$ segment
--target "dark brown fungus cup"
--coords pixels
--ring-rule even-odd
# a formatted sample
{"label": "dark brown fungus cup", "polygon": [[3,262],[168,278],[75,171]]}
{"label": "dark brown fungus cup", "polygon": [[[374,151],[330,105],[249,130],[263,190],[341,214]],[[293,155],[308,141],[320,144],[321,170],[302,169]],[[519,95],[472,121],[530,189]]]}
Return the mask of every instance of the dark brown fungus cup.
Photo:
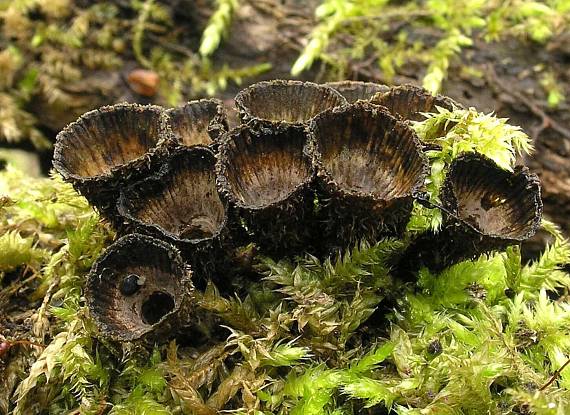
{"label": "dark brown fungus cup", "polygon": [[82,194],[95,207],[105,216],[111,220],[115,219],[115,207],[120,188],[148,175],[158,161],[174,142],[168,119],[162,108],[155,106],[144,106],[136,104],[118,104],[90,111],[68,126],[58,134],[54,151],[53,164],[56,170]]}
{"label": "dark brown fungus cup", "polygon": [[414,132],[405,124],[392,116],[381,107],[362,101],[354,104],[325,111],[310,123],[309,130],[314,164],[317,171],[320,219],[323,237],[331,247],[345,247],[361,238],[373,241],[385,235],[402,235],[411,212],[412,197],[423,185],[427,169],[427,162]]}
{"label": "dark brown fungus cup", "polygon": [[[463,108],[463,106],[450,98],[442,95],[433,95],[425,89],[411,84],[402,85],[390,88],[387,92],[381,92],[373,96],[369,101],[375,104],[386,107],[391,114],[402,119],[406,122],[421,121],[427,119],[422,113],[437,112],[437,107],[439,107],[452,111],[456,108]],[[423,146],[425,150],[439,148],[439,145],[429,142],[422,142]],[[442,130],[432,134],[436,136],[446,135],[442,126]]]}
{"label": "dark brown fungus cup", "polygon": [[491,160],[477,153],[467,153],[454,160],[442,187],[441,196],[444,218],[443,229],[435,235],[426,235],[414,244],[417,256],[423,264],[434,270],[439,270],[462,260],[476,257],[480,254],[522,242],[534,235],[540,224],[542,212],[541,190],[538,177],[528,171],[527,167],[517,167],[513,173],[502,169]]}
{"label": "dark brown fungus cup", "polygon": [[436,112],[436,107],[441,107],[451,111],[455,108],[461,108],[462,106],[450,98],[445,96],[439,95],[434,96],[430,92],[423,88],[408,84],[403,85],[390,88],[387,92],[381,92],[373,96],[370,100],[372,103],[384,106],[394,115],[398,116],[405,120],[414,121],[421,121],[426,118],[421,113]]}
{"label": "dark brown fungus cup", "polygon": [[502,169],[491,160],[477,153],[466,153],[455,160],[451,166],[442,189],[442,199],[443,207],[468,226],[482,235],[495,239],[520,242],[534,235],[541,221],[542,204],[540,194],[540,185],[537,175],[530,173],[526,167],[518,167],[514,173]]}
{"label": "dark brown fungus cup", "polygon": [[359,100],[369,100],[378,93],[387,93],[390,89],[388,86],[371,82],[353,81],[341,81],[337,82],[331,82],[324,84],[336,90],[344,96],[349,103],[353,103]]}
{"label": "dark brown fungus cup", "polygon": [[211,272],[222,262],[224,249],[229,242],[227,223],[228,218],[227,205],[218,195],[214,168],[216,159],[214,153],[206,147],[197,146],[193,147],[180,147],[172,152],[159,173],[133,185],[122,191],[117,210],[130,230],[164,239],[177,246],[182,252],[184,257],[190,260],[194,268],[199,270],[201,275]]}
{"label": "dark brown fungus cup", "polygon": [[222,102],[217,99],[203,99],[201,100],[191,101],[180,107],[174,108],[167,110],[173,132],[178,141],[181,145],[190,147],[197,145],[209,146],[215,149],[219,137],[228,130],[228,125],[227,116]]}
{"label": "dark brown fungus cup", "polygon": [[289,80],[275,80],[255,83],[239,92],[235,98],[235,104],[243,123],[263,121],[282,122],[292,124],[303,124],[326,109],[336,107],[347,103],[346,99],[337,91],[327,86],[313,83]]}
{"label": "dark brown fungus cup", "polygon": [[218,187],[222,195],[236,210],[233,222],[243,221],[260,249],[264,252],[280,256],[293,254],[305,248],[310,235],[311,216],[314,197],[311,190],[313,176],[310,157],[305,153],[306,141],[305,131],[302,127],[283,124],[265,123],[263,128],[255,128],[251,125],[243,125],[230,131],[221,143],[216,166]]}
{"label": "dark brown fungus cup", "polygon": [[85,293],[86,302],[91,316],[97,326],[100,336],[115,341],[123,341],[163,342],[177,334],[178,329],[189,319],[193,306],[193,288],[190,268],[185,264],[176,248],[164,242],[150,237],[137,234],[131,234],[119,239],[106,250],[93,266],[88,276]]}

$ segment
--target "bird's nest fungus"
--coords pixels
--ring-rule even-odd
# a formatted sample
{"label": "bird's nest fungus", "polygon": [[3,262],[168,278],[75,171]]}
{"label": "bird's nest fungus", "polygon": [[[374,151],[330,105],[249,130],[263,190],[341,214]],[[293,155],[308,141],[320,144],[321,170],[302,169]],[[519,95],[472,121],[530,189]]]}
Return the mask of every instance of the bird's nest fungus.
{"label": "bird's nest fungus", "polygon": [[[242,124],[229,131],[224,106],[217,100],[198,100],[174,109],[124,103],[90,112],[58,134],[53,166],[125,235],[111,246],[94,265],[88,279],[86,296],[90,311],[103,336],[116,340],[165,339],[193,316],[194,283],[215,276],[219,279],[233,279],[232,263],[237,248],[253,242],[261,252],[281,258],[307,252],[321,257],[365,239],[372,242],[388,236],[402,236],[415,199],[422,194],[429,166],[421,144],[410,125],[424,114],[440,107],[452,109],[460,105],[445,96],[433,96],[416,86],[388,87],[371,83],[347,82],[320,85],[295,81],[274,81],[255,84],[237,94],[236,103]],[[422,265],[438,269],[469,256],[521,242],[535,233],[541,218],[540,186],[536,177],[523,167],[509,173],[475,152],[459,157],[452,165],[442,189],[443,230],[437,234],[425,234],[412,241],[407,254]]]}

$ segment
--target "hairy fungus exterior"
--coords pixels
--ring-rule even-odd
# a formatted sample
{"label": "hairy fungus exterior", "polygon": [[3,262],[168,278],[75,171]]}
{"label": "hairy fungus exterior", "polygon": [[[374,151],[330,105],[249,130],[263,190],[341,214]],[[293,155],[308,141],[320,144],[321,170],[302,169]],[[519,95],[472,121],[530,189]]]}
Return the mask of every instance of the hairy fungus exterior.
{"label": "hairy fungus exterior", "polygon": [[173,144],[173,138],[167,117],[162,108],[155,106],[144,106],[136,104],[119,104],[90,111],[68,126],[58,134],[55,146],[53,164],[57,171],[108,218],[114,219],[116,201],[119,194],[119,189],[147,175],[153,166]]}
{"label": "hairy fungus exterior", "polygon": [[181,324],[189,319],[192,306],[193,288],[190,269],[183,261],[178,250],[164,242],[150,237],[132,233],[118,240],[108,248],[93,266],[88,277],[85,293],[88,308],[101,336],[114,341],[163,341],[175,335]]}
{"label": "hairy fungus exterior", "polygon": [[310,123],[309,130],[313,162],[317,172],[321,218],[326,236],[345,246],[361,238],[374,240],[383,235],[399,235],[403,232],[411,211],[413,196],[424,183],[427,167],[427,161],[421,150],[416,134],[404,123],[396,119],[379,106],[361,101],[350,105],[325,111]]}
{"label": "hairy fungus exterior", "polygon": [[442,231],[435,235],[426,235],[417,242],[415,250],[423,264],[435,270],[439,270],[465,259],[474,258],[483,253],[520,243],[534,235],[541,224],[542,206],[539,178],[525,167],[517,167],[513,173],[502,169],[493,161],[478,153],[466,153],[453,161],[441,190],[442,210],[444,214],[444,222]]}
{"label": "hairy fungus exterior", "polygon": [[390,88],[387,92],[381,92],[373,96],[370,100],[372,103],[386,107],[392,114],[400,117],[404,120],[413,121],[421,121],[425,119],[422,113],[434,112],[438,111],[436,107],[441,107],[451,111],[455,108],[461,108],[462,106],[450,98],[445,96],[439,95],[435,96],[425,89],[414,85],[407,84]]}
{"label": "hairy fungus exterior", "polygon": [[275,80],[256,83],[241,91],[235,96],[235,101],[242,123],[263,121],[280,122],[299,125],[307,123],[310,119],[327,109],[343,105],[347,103],[346,99],[334,89],[324,85],[319,85],[314,83],[289,80]]}
{"label": "hairy fungus exterior", "polygon": [[348,103],[353,103],[359,100],[369,100],[378,93],[386,93],[391,89],[386,85],[369,82],[355,81],[340,81],[338,82],[329,82],[324,84],[336,90],[344,96]]}
{"label": "hairy fungus exterior", "polygon": [[214,168],[216,159],[214,153],[206,147],[197,146],[193,147],[182,147],[173,151],[159,173],[133,185],[122,192],[117,208],[118,212],[128,225],[137,232],[164,239],[175,245],[182,251],[185,258],[189,258],[194,266],[216,260],[212,256],[217,253],[219,262],[223,244],[228,243],[227,223],[228,219],[227,204],[221,200],[216,187],[216,178]]}
{"label": "hairy fungus exterior", "polygon": [[235,207],[237,216],[234,220],[244,220],[248,229],[252,232],[254,240],[263,251],[274,253],[289,253],[306,246],[313,202],[311,187],[313,176],[310,157],[305,151],[306,143],[306,134],[302,127],[283,124],[265,122],[262,126],[242,125],[229,132],[221,144],[216,167],[218,187],[225,200]]}
{"label": "hairy fungus exterior", "polygon": [[199,145],[209,146],[215,148],[217,144],[219,137],[228,130],[228,122],[226,112],[222,102],[217,99],[203,99],[201,100],[191,101],[180,107],[174,108],[167,110],[171,127],[175,137],[181,145],[189,147]]}

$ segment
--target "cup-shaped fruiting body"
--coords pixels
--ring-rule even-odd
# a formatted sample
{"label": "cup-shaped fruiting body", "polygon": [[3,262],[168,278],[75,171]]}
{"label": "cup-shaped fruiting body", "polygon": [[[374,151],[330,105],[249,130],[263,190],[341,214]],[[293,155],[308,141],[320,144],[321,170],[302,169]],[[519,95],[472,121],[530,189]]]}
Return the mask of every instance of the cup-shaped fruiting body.
{"label": "cup-shaped fruiting body", "polygon": [[[541,191],[538,177],[528,171],[527,167],[518,167],[513,173],[502,169],[491,160],[477,153],[467,153],[454,160],[444,182],[441,193],[442,207],[447,214],[444,217],[446,227],[464,240],[463,256],[473,256],[494,249],[498,249],[524,241],[535,234],[540,224],[542,211]],[[472,247],[472,252],[467,248]]]}
{"label": "cup-shaped fruiting body", "polygon": [[88,276],[85,293],[86,302],[89,308],[89,312],[96,325],[101,336],[114,341],[163,341],[174,336],[181,325],[188,320],[193,306],[193,288],[190,268],[183,261],[178,250],[170,244],[150,237],[132,233],[120,239],[110,246],[94,264]]}
{"label": "cup-shaped fruiting body", "polygon": [[423,186],[427,168],[427,161],[421,150],[417,137],[409,126],[392,116],[381,107],[362,101],[347,106],[326,111],[310,122],[309,129],[314,164],[317,171],[320,219],[323,228],[322,233],[333,247],[344,247],[362,238],[372,241],[386,235],[399,235],[403,232],[411,211],[413,195]]}
{"label": "cup-shaped fruiting body", "polygon": [[168,118],[162,108],[155,106],[144,106],[136,104],[119,104],[105,107],[86,113],[59,133],[55,145],[53,163],[55,169],[98,209],[101,213],[110,219],[114,219],[116,202],[121,188],[149,174],[153,167],[174,142],[171,130],[168,124]]}
{"label": "cup-shaped fruiting body", "polygon": [[454,160],[442,188],[442,200],[443,208],[470,228],[486,237],[506,241],[520,242],[534,235],[541,221],[542,204],[540,194],[540,185],[537,175],[530,173],[526,167],[518,167],[514,173],[502,169],[493,161],[478,153],[467,153]]}
{"label": "cup-shaped fruiting body", "polygon": [[289,80],[275,80],[258,82],[239,92],[235,98],[235,104],[240,116],[242,123],[263,121],[280,122],[299,125],[305,124],[312,118],[327,109],[343,105],[347,103],[346,99],[338,92],[330,87],[313,83]]}
{"label": "cup-shaped fruiting body", "polygon": [[370,101],[376,104],[386,107],[392,114],[400,117],[404,120],[413,121],[421,121],[426,119],[421,113],[437,112],[437,107],[441,107],[451,111],[455,108],[461,108],[461,105],[448,97],[440,95],[432,95],[430,92],[423,88],[409,84],[402,85],[390,88],[387,92],[380,92],[373,96]]}
{"label": "cup-shaped fruiting body", "polygon": [[310,228],[313,202],[314,198],[311,189],[313,174],[309,155],[305,153],[306,135],[304,127],[266,122],[262,128],[255,128],[251,125],[243,125],[230,131],[220,145],[216,167],[218,187],[222,195],[236,210],[232,222],[244,221],[247,228],[261,251],[276,255],[290,255],[305,247],[311,235]]}
{"label": "cup-shaped fruiting body", "polygon": [[355,81],[341,81],[337,82],[331,82],[324,84],[331,87],[341,93],[349,103],[353,103],[359,100],[369,100],[378,93],[384,93],[388,92],[390,88],[388,86],[371,82]]}
{"label": "cup-shaped fruiting body", "polygon": [[419,239],[412,248],[415,252],[414,256],[423,264],[434,270],[439,270],[462,260],[476,257],[480,254],[522,242],[534,235],[540,224],[542,212],[540,184],[537,176],[529,172],[526,167],[517,167],[513,173],[502,169],[491,160],[477,153],[466,153],[453,161],[441,190],[442,209],[444,218],[443,229],[435,235],[427,235]]}
{"label": "cup-shaped fruiting body", "polygon": [[170,119],[170,123],[173,133],[179,144],[189,147],[199,145],[210,146],[212,149],[216,147],[220,136],[228,130],[228,125],[227,116],[222,102],[217,99],[203,99],[201,100],[191,101],[180,107],[169,109],[167,113]]}
{"label": "cup-shaped fruiting body", "polygon": [[205,270],[213,270],[216,262],[222,262],[222,247],[229,242],[227,227],[228,214],[227,205],[219,196],[216,185],[215,166],[216,158],[212,151],[202,145],[193,147],[180,147],[172,152],[159,173],[133,185],[122,192],[117,210],[126,223],[128,229],[133,229],[137,232],[165,239],[177,246],[192,263],[194,268],[198,267],[201,275]]}

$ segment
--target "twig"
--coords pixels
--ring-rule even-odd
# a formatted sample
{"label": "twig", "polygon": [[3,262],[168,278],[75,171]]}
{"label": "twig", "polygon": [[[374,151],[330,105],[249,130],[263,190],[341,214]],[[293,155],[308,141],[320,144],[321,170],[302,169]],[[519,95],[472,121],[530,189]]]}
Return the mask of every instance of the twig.
{"label": "twig", "polygon": [[284,10],[282,5],[277,3],[273,1],[261,0],[255,0],[251,1],[247,0],[244,2],[250,6],[258,12],[270,15],[279,20],[284,18],[286,14]]}
{"label": "twig", "polygon": [[367,22],[377,20],[392,22],[399,19],[402,19],[408,23],[412,20],[420,18],[433,17],[433,12],[422,10],[413,11],[411,10],[397,10],[389,11],[383,10],[378,12],[380,14],[373,15],[351,16],[346,19],[346,23],[357,22]]}
{"label": "twig", "polygon": [[531,130],[531,136],[532,136],[535,141],[545,129],[549,128],[550,125],[546,119],[543,119],[541,123],[535,127],[534,126]]}
{"label": "twig", "polygon": [[146,35],[150,41],[151,40],[166,49],[185,55],[190,58],[195,59],[196,55],[192,50],[179,44],[173,43],[174,42],[169,42],[163,39],[162,38],[151,33],[149,33]]}
{"label": "twig", "polygon": [[570,359],[568,359],[560,368],[556,370],[548,382],[539,389],[541,391],[545,390],[548,386],[549,386],[558,378],[561,373],[570,363]]}
{"label": "twig", "polygon": [[[496,86],[504,93],[516,99],[520,103],[526,106],[531,112],[542,120],[542,124],[534,131],[535,134],[539,134],[545,129],[549,128],[557,132],[566,138],[570,140],[570,130],[564,127],[545,113],[545,111],[531,99],[525,96],[520,92],[512,88],[507,87],[498,77],[493,66],[489,64],[485,66],[486,81]],[[539,137],[535,135],[535,140]]]}
{"label": "twig", "polygon": [[138,62],[145,67],[149,68],[152,66],[150,61],[144,56],[142,44],[145,29],[150,16],[151,10],[154,0],[146,0],[143,4],[135,24],[132,30],[132,48],[135,56]]}
{"label": "twig", "polygon": [[101,415],[105,413],[107,408],[107,407],[111,404],[107,402],[105,397],[103,397],[100,402],[98,410],[97,415]]}
{"label": "twig", "polygon": [[35,314],[35,321],[32,317],[33,324],[32,325],[32,332],[36,338],[40,338],[44,340],[46,334],[42,323],[44,317],[47,310],[54,291],[56,287],[59,287],[60,277],[56,276],[47,289],[45,294],[41,305]]}
{"label": "twig", "polygon": [[[33,273],[31,276],[19,282],[15,282],[0,291],[0,303],[4,302],[10,297],[15,294],[18,290],[26,285],[38,277],[37,273]],[[27,267],[26,270],[27,272]]]}

